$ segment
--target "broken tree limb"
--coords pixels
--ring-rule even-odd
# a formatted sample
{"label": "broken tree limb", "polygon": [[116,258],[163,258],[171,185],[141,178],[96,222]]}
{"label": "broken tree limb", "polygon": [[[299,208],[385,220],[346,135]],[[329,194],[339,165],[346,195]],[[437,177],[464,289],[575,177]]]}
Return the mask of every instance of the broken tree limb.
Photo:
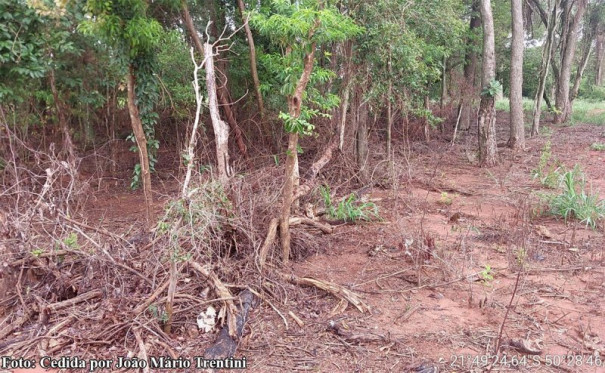
{"label": "broken tree limb", "polygon": [[360,296],[354,292],[351,291],[338,284],[306,277],[299,277],[293,274],[289,275],[280,273],[278,274],[285,280],[293,284],[301,286],[310,286],[318,288],[327,292],[337,298],[355,306],[359,311],[363,313],[370,310],[370,308],[366,303],[362,301]]}
{"label": "broken tree limb", "polygon": [[72,306],[81,302],[87,301],[87,300],[99,297],[103,294],[103,290],[94,290],[89,292],[82,294],[70,299],[60,302],[47,305],[45,308],[50,311],[55,311]]}
{"label": "broken tree limb", "polygon": [[277,227],[279,223],[279,218],[275,218],[271,220],[266,238],[260,250],[259,249],[258,261],[259,269],[262,270],[264,266],[268,252],[270,248],[274,242],[276,237]]}
{"label": "broken tree limb", "polygon": [[188,262],[191,267],[209,280],[212,284],[219,298],[224,298],[224,304],[227,309],[227,314],[226,319],[230,337],[235,337],[237,332],[236,330],[237,326],[236,317],[238,313],[237,308],[233,301],[233,297],[230,291],[222,282],[214,272],[195,262]]}
{"label": "broken tree limb", "polygon": [[324,233],[329,234],[333,233],[334,228],[331,225],[323,224],[312,219],[303,217],[291,217],[290,220],[290,226],[298,225],[303,224],[309,225],[316,228],[320,230]]}
{"label": "broken tree limb", "polygon": [[250,309],[254,307],[256,303],[256,298],[252,292],[248,290],[244,290],[239,296],[240,304],[237,310],[237,316],[235,322],[235,327],[232,334],[227,325],[222,328],[217,338],[212,346],[205,350],[204,357],[208,359],[226,358],[231,357],[235,354],[237,347],[237,342],[243,334],[245,324],[247,321]]}

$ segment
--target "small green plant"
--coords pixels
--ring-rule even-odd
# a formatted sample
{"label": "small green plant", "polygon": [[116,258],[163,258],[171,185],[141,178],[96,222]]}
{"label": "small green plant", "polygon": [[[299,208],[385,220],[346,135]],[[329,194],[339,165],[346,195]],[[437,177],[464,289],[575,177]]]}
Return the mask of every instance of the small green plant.
{"label": "small green plant", "polygon": [[486,264],[483,269],[479,274],[482,283],[486,286],[487,286],[491,287],[494,279],[492,267],[488,264]]}
{"label": "small green plant", "polygon": [[521,267],[523,267],[525,265],[527,258],[528,254],[526,249],[522,247],[516,251],[516,258],[517,264]]}
{"label": "small green plant", "polygon": [[369,202],[359,202],[355,194],[351,194],[336,206],[334,206],[331,199],[330,190],[328,186],[322,186],[320,189],[320,193],[324,201],[326,208],[326,213],[330,218],[335,219],[353,222],[361,220],[369,221],[373,218],[379,217],[377,206],[373,203]]}
{"label": "small green plant", "polygon": [[40,257],[45,251],[44,250],[40,248],[37,248],[33,250],[32,249],[31,254],[36,257]]}
{"label": "small green plant", "polygon": [[561,179],[561,168],[558,161],[552,157],[551,141],[550,140],[545,143],[541,153],[539,162],[536,168],[531,171],[533,178],[539,180],[540,184],[546,187],[553,189],[559,186]]}
{"label": "small green plant", "polygon": [[590,149],[597,151],[605,151],[605,144],[603,143],[596,142],[592,144],[591,145]]}
{"label": "small green plant", "polygon": [[76,233],[72,232],[63,240],[63,244],[68,248],[71,249],[75,249],[79,248],[78,242],[78,238]]}
{"label": "small green plant", "polygon": [[576,165],[573,170],[568,170],[562,175],[561,192],[558,194],[544,197],[548,204],[550,214],[562,217],[567,221],[573,218],[590,227],[595,228],[599,220],[605,217],[605,200],[599,200],[599,196],[586,191],[586,184],[585,177],[579,166]]}
{"label": "small green plant", "polygon": [[453,202],[453,197],[452,197],[446,192],[441,192],[441,194],[439,202],[440,204],[450,206]]}
{"label": "small green plant", "polygon": [[148,307],[148,310],[156,320],[161,323],[165,323],[168,319],[168,316],[165,311],[161,310],[160,310],[158,306],[154,304],[153,304]]}

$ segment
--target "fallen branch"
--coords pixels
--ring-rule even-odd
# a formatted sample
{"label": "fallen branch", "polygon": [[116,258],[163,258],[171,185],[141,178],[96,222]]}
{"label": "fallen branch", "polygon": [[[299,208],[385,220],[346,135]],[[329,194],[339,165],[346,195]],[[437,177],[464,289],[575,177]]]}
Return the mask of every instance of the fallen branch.
{"label": "fallen branch", "polygon": [[327,292],[339,299],[353,305],[361,312],[369,311],[370,307],[362,301],[359,295],[337,284],[306,277],[298,277],[294,275],[288,275],[281,273],[278,274],[285,280],[293,284],[301,286],[310,286],[318,288]]}
{"label": "fallen branch", "polygon": [[303,217],[293,217],[289,220],[291,226],[303,224],[309,225],[316,228],[320,230],[324,233],[329,234],[333,233],[334,228],[331,225],[323,224],[312,219]]}
{"label": "fallen branch", "polygon": [[147,300],[136,308],[133,311],[135,315],[137,315],[145,311],[154,301],[168,286],[170,282],[169,280],[168,280],[158,288],[156,290]]}
{"label": "fallen branch", "polygon": [[45,309],[49,311],[55,311],[72,306],[79,303],[95,298],[99,297],[104,293],[100,290],[93,290],[86,293],[82,294],[70,299],[64,301],[51,304],[45,306]]}

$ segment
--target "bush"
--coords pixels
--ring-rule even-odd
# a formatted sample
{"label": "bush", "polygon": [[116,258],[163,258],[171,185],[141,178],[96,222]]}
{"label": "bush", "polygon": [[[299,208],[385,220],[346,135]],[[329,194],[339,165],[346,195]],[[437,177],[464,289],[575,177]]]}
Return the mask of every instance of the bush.
{"label": "bush", "polygon": [[599,195],[586,192],[586,187],[585,176],[577,164],[573,170],[566,171],[561,177],[561,193],[556,195],[547,196],[546,198],[552,215],[564,217],[565,221],[574,218],[590,227],[595,228],[599,220],[605,217],[605,200],[599,200]]}

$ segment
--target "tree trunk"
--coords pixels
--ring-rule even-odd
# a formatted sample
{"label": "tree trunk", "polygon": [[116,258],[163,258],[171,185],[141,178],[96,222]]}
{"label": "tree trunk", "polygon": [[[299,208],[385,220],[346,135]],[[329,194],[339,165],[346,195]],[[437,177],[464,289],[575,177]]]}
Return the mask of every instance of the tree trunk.
{"label": "tree trunk", "polygon": [[[575,13],[572,17],[571,10],[573,5],[569,5],[568,9],[565,13],[565,21],[563,25],[563,33],[561,36],[561,65],[557,84],[556,101],[557,112],[555,116],[555,123],[562,123],[568,120],[572,112],[570,97],[570,85],[572,64],[574,60],[577,38],[578,27],[586,9],[587,0],[578,0]],[[570,26],[566,27],[567,23]]]}
{"label": "tree trunk", "polygon": [[72,170],[75,166],[75,152],[74,147],[69,130],[69,128],[65,114],[65,107],[59,95],[56,85],[55,73],[54,69],[50,69],[49,80],[50,84],[58,120],[60,129],[63,135],[63,151],[65,151],[67,156],[67,160]]}
{"label": "tree trunk", "polygon": [[[386,148],[387,158],[390,162],[392,160],[391,156],[392,134],[392,89],[392,70],[390,50],[389,49],[388,72],[389,73],[388,78],[387,101],[387,133]],[[445,79],[445,76],[442,78]]]}
{"label": "tree trunk", "polygon": [[[295,187],[298,183],[298,133],[293,132],[288,135],[288,149],[286,159],[286,163],[285,184],[283,192],[283,202],[280,220],[280,238],[282,249],[282,258],[284,265],[289,262],[291,239],[289,223],[292,205],[294,198]],[[293,118],[298,118],[300,115],[304,91],[310,79],[314,63],[315,47],[315,43],[312,43],[309,52],[305,55],[303,63],[303,70],[293,95],[288,98],[289,115]],[[319,28],[319,21],[316,21],[315,29]],[[311,37],[314,30],[310,32]]]}
{"label": "tree trunk", "polygon": [[601,27],[597,35],[596,40],[595,55],[596,53],[595,60],[595,86],[603,86],[603,74],[605,58],[605,27]]}
{"label": "tree trunk", "polygon": [[[487,94],[483,94],[481,98],[478,121],[478,131],[479,153],[480,165],[489,167],[496,164],[497,156],[497,149],[495,123],[495,111],[494,104],[495,96],[491,96]],[[481,0],[481,14],[484,34],[483,38],[482,88],[487,88],[495,78],[495,51],[494,28],[491,4],[491,0]]]}
{"label": "tree trunk", "polygon": [[[465,83],[463,87],[462,98],[462,104],[461,123],[460,128],[463,130],[469,130],[473,121],[475,120],[473,113],[473,103],[477,88],[476,87],[476,80],[477,54],[474,49],[474,43],[474,39],[470,39],[467,48],[465,59],[464,72],[464,79]],[[474,0],[472,4],[469,30],[471,34],[474,33],[474,30],[480,27],[481,23],[479,4],[479,0]]]}
{"label": "tree trunk", "polygon": [[524,116],[522,98],[523,72],[524,33],[522,7],[522,0],[511,0],[511,16],[512,30],[511,53],[510,86],[510,137],[508,142],[508,146],[516,150],[525,148],[525,141]]}
{"label": "tree trunk", "polygon": [[136,104],[136,86],[135,79],[134,68],[131,64],[127,77],[127,103],[133,131],[137,144],[139,155],[139,160],[141,168],[141,177],[146,209],[146,229],[149,230],[153,223],[153,215],[152,208],[153,200],[151,186],[151,180],[147,147],[147,142],[144,131],[138,108]]}
{"label": "tree trunk", "polygon": [[214,68],[214,57],[213,46],[208,43],[204,43],[204,49],[206,72],[206,82],[208,94],[208,104],[212,123],[215,136],[218,173],[219,180],[223,187],[227,187],[229,177],[231,173],[229,167],[229,158],[228,145],[229,129],[226,123],[220,119],[217,96],[215,69]]}
{"label": "tree trunk", "polygon": [[[248,19],[245,19],[245,6],[243,0],[237,0],[238,5],[241,16],[243,21],[250,52],[250,64],[251,72],[253,80],[254,87],[256,94],[258,107],[261,118],[264,124],[264,107],[263,100],[260,88],[260,84],[258,76],[256,61],[256,56],[255,45],[252,33],[248,23]],[[269,131],[266,127],[264,131]]]}
{"label": "tree trunk", "polygon": [[570,105],[573,105],[573,102],[577,97],[584,72],[588,64],[589,59],[592,51],[592,39],[588,40],[581,60],[577,67],[576,75],[574,80],[574,84],[570,96]]}
{"label": "tree trunk", "polygon": [[545,90],[549,67],[553,58],[555,31],[557,26],[558,14],[559,10],[558,3],[559,0],[555,0],[549,14],[546,24],[547,28],[547,34],[544,46],[543,47],[541,64],[539,76],[538,88],[535,94],[531,135],[536,137],[539,133],[541,112],[542,99],[545,98],[549,107],[551,106],[547,98]]}
{"label": "tree trunk", "polygon": [[[242,132],[231,109],[226,89],[218,86],[218,99],[220,102],[230,127],[234,132],[237,145],[240,152],[245,157],[247,157],[247,149],[243,139]],[[195,47],[198,52],[204,58],[205,54],[204,47],[198,34],[189,12],[186,0],[182,0],[181,4],[183,15],[183,20]],[[216,34],[216,29],[213,27],[214,34]]]}
{"label": "tree trunk", "polygon": [[358,90],[356,93],[357,97],[357,106],[356,110],[357,120],[356,145],[356,151],[357,157],[356,157],[359,173],[363,183],[367,181],[369,177],[367,162],[369,153],[368,136],[368,128],[367,124],[368,118],[368,107],[367,102],[364,101],[362,92]]}

